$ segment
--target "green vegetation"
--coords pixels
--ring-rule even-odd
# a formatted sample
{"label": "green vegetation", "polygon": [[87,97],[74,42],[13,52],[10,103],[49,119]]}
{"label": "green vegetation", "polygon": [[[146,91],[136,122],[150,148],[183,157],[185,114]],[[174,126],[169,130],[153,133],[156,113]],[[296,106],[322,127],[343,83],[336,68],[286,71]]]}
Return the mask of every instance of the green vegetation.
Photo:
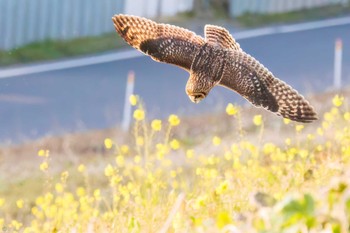
{"label": "green vegetation", "polygon": [[236,18],[236,19],[242,26],[249,27],[253,27],[264,26],[272,24],[281,24],[286,23],[306,21],[311,20],[315,20],[333,17],[348,15],[350,12],[350,4],[346,5],[338,4],[336,5],[326,6],[315,8],[310,9],[306,9],[295,11],[283,13],[269,14],[259,14],[247,13],[243,15]]}
{"label": "green vegetation", "polygon": [[48,40],[43,42],[39,42],[26,45],[22,47],[17,48],[7,52],[0,50],[0,66],[5,66],[15,64],[33,62],[37,61],[57,59],[102,52],[112,50],[125,45],[121,38],[114,33],[110,33],[99,36],[95,37],[91,37],[81,38],[64,41],[56,41]]}
{"label": "green vegetation", "polygon": [[[196,135],[192,140],[201,142],[189,145],[176,131],[182,129],[187,137],[186,128],[193,133],[196,129],[187,127],[177,115],[171,115],[164,121],[156,119],[147,121],[145,111],[137,96],[131,96],[130,101],[135,107],[133,115],[135,121],[132,131],[133,139],[122,142],[108,137],[98,143],[104,147],[108,155],[87,157],[84,152],[75,163],[69,163],[71,150],[67,150],[65,156],[52,154],[47,148],[37,148],[37,155],[33,154],[26,158],[32,163],[37,163],[37,168],[24,171],[21,165],[26,161],[15,159],[16,165],[1,170],[0,207],[0,228],[12,232],[178,232],[255,232],[263,233],[304,232],[348,232],[350,221],[350,117],[349,106],[343,96],[336,95],[329,110],[324,113],[320,122],[307,125],[295,123],[285,119],[280,119],[278,129],[274,126],[273,131],[269,131],[269,125],[262,115],[255,115],[249,119],[250,125],[244,122],[242,109],[230,103],[226,109],[226,129],[230,123],[234,128],[226,138],[216,135]],[[14,168],[28,173],[26,180],[21,178]],[[207,122],[197,127],[205,127],[216,128]],[[270,141],[271,136],[268,132],[279,135]],[[11,158],[16,155],[5,154]]]}

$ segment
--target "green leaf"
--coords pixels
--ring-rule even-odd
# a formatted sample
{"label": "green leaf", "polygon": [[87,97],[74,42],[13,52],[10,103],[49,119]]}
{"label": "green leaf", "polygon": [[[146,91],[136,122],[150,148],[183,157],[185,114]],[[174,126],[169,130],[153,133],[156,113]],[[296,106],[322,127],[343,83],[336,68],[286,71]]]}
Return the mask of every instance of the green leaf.
{"label": "green leaf", "polygon": [[284,227],[288,227],[298,223],[303,220],[308,227],[308,228],[312,227],[315,223],[315,219],[314,215],[315,205],[314,200],[312,196],[308,194],[305,194],[302,199],[296,200],[292,200],[287,204],[285,206],[282,210],[282,214],[284,215],[284,223],[281,225]]}

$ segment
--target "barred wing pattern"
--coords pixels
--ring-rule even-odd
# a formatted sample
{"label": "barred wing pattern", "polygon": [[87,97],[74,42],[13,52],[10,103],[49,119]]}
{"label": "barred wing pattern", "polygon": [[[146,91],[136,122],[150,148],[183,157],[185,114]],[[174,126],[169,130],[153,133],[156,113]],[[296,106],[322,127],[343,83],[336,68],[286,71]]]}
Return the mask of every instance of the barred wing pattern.
{"label": "barred wing pattern", "polygon": [[317,116],[313,108],[306,99],[290,86],[277,78],[266,68],[255,59],[249,55],[243,52],[234,52],[232,55],[233,61],[231,66],[226,68],[231,70],[225,74],[219,84],[233,90],[240,94],[257,107],[262,107],[281,116],[295,121],[307,123],[317,119]]}
{"label": "barred wing pattern", "polygon": [[226,29],[218,26],[210,25],[206,25],[204,31],[205,29],[205,38],[206,42],[207,42],[214,45],[220,46],[225,49],[230,49],[239,51],[243,51],[242,50],[239,45]]}
{"label": "barred wing pattern", "polygon": [[112,18],[116,30],[123,39],[130,45],[135,48],[152,57],[154,60],[171,64],[176,65],[184,69],[189,71],[193,60],[197,52],[205,42],[203,38],[188,30],[180,27],[166,24],[159,24],[151,20],[140,17],[120,14],[121,15],[116,15]]}

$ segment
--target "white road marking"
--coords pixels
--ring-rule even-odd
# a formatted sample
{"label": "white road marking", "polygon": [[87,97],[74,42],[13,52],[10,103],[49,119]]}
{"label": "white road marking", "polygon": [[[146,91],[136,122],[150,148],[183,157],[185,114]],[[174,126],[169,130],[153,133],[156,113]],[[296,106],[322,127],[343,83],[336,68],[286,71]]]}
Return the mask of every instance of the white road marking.
{"label": "white road marking", "polygon": [[[25,65],[20,67],[14,68],[10,68],[0,69],[0,79],[30,74],[39,73],[57,70],[60,70],[97,64],[121,60],[129,59],[144,56],[142,53],[135,50],[131,50],[129,51],[124,51],[101,55],[94,56],[85,58],[80,58],[67,60],[63,61],[53,62],[44,63],[32,65]],[[239,40],[256,37],[276,34],[285,33],[289,33],[330,27],[350,24],[350,17],[342,17],[344,18],[339,18],[323,20],[319,21],[280,26],[269,27],[244,31],[233,33],[235,39]]]}

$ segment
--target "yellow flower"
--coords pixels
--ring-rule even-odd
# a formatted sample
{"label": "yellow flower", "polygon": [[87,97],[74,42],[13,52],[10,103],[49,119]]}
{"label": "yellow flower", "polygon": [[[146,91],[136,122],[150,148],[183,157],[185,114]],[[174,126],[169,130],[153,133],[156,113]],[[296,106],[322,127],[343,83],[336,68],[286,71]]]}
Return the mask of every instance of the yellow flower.
{"label": "yellow flower", "polygon": [[122,155],[118,155],[116,158],[116,163],[119,167],[123,167],[125,164],[125,160],[123,156]]}
{"label": "yellow flower", "polygon": [[289,146],[291,145],[291,139],[290,138],[286,138],[285,140],[285,144]]}
{"label": "yellow flower", "polygon": [[311,134],[308,134],[307,137],[308,141],[309,139],[310,141],[315,139],[315,135]]}
{"label": "yellow flower", "polygon": [[119,184],[122,179],[122,177],[118,175],[116,175],[112,177],[110,181],[110,184],[113,186],[115,186]]}
{"label": "yellow flower", "polygon": [[218,175],[218,170],[217,170],[213,168],[214,169],[207,169],[205,172],[205,176],[208,178],[216,178]]}
{"label": "yellow flower", "polygon": [[226,113],[231,116],[236,115],[238,112],[238,107],[235,106],[231,103],[229,103],[226,108]]}
{"label": "yellow flower", "polygon": [[141,162],[141,156],[138,155],[134,157],[134,162],[137,164]]}
{"label": "yellow flower", "polygon": [[264,155],[265,154],[270,154],[274,152],[275,152],[275,151],[277,147],[272,143],[266,143],[263,148]]}
{"label": "yellow flower", "polygon": [[43,196],[40,196],[36,198],[35,204],[39,206],[44,205],[45,200]]}
{"label": "yellow flower", "polygon": [[228,189],[228,181],[226,180],[222,182],[221,182],[217,188],[215,189],[215,193],[218,195],[220,195],[227,191]]}
{"label": "yellow flower", "polygon": [[19,209],[22,209],[24,205],[24,203],[23,199],[20,199],[16,201],[16,204]]}
{"label": "yellow flower", "polygon": [[333,107],[330,112],[332,113],[330,114],[333,114],[335,116],[339,114],[339,109],[335,107]]}
{"label": "yellow flower", "polygon": [[55,185],[55,189],[58,193],[62,193],[64,189],[63,185],[60,183],[56,183]]}
{"label": "yellow flower", "polygon": [[80,164],[77,169],[79,172],[83,173],[86,169],[86,168],[84,164]]}
{"label": "yellow flower", "polygon": [[240,151],[239,146],[236,144],[232,144],[231,147],[231,151],[234,153],[239,153]]}
{"label": "yellow flower", "polygon": [[206,195],[200,195],[195,201],[194,205],[194,209],[198,209],[205,206],[207,202],[208,196]]}
{"label": "yellow flower", "polygon": [[322,128],[317,128],[317,132],[321,137],[324,133],[324,132]]}
{"label": "yellow flower", "polygon": [[192,222],[193,226],[198,227],[202,227],[203,225],[203,219],[198,217],[191,217]]}
{"label": "yellow flower", "polygon": [[51,219],[57,216],[57,207],[56,205],[52,205],[47,208],[46,209],[45,213],[47,217],[47,218],[51,218]]}
{"label": "yellow flower", "polygon": [[224,158],[229,161],[230,160],[232,160],[232,156],[233,157],[231,153],[229,152],[231,151],[226,151],[224,154]]}
{"label": "yellow flower", "polygon": [[344,112],[344,118],[345,120],[350,121],[350,112],[346,112],[345,114]]}
{"label": "yellow flower", "polygon": [[174,189],[178,189],[179,187],[179,182],[175,180],[172,182],[172,188]]}
{"label": "yellow flower", "polygon": [[145,117],[145,112],[141,109],[136,109],[133,114],[134,119],[138,121],[142,121]]}
{"label": "yellow flower", "polygon": [[105,175],[105,176],[109,177],[113,175],[114,173],[114,169],[111,164],[108,164],[104,171]]}
{"label": "yellow flower", "polygon": [[126,145],[122,145],[120,149],[121,151],[121,153],[126,154],[129,152],[129,147]]}
{"label": "yellow flower", "polygon": [[324,119],[327,121],[332,122],[336,119],[334,119],[334,114],[333,116],[330,112],[326,112],[324,115]]}
{"label": "yellow flower", "polygon": [[162,126],[162,121],[160,120],[156,119],[152,121],[151,126],[154,131],[160,131]]}
{"label": "yellow flower", "polygon": [[43,157],[48,157],[49,155],[49,150],[44,150],[42,149],[38,151],[38,156]]}
{"label": "yellow flower", "polygon": [[38,156],[43,157],[41,156],[45,156],[45,150],[42,149],[38,151]]}
{"label": "yellow flower", "polygon": [[129,100],[130,104],[133,106],[135,106],[136,105],[138,101],[138,97],[135,95],[130,95]]}
{"label": "yellow flower", "polygon": [[12,228],[13,228],[18,231],[22,226],[23,224],[15,220],[12,220],[10,225],[11,227]]}
{"label": "yellow flower", "polygon": [[62,183],[65,183],[69,175],[69,172],[67,171],[65,171],[61,173],[61,179]]}
{"label": "yellow flower", "polygon": [[176,126],[180,124],[180,120],[178,116],[173,114],[169,116],[168,120],[171,126]]}
{"label": "yellow flower", "polygon": [[216,136],[214,136],[212,140],[212,142],[214,146],[219,146],[221,143],[221,138],[220,138]]}
{"label": "yellow flower", "polygon": [[255,115],[253,119],[253,123],[257,126],[260,126],[262,123],[262,116],[260,115]]}
{"label": "yellow flower", "polygon": [[85,195],[86,193],[85,189],[83,187],[79,187],[76,189],[76,193],[78,197],[81,197]]}
{"label": "yellow flower", "polygon": [[42,171],[46,171],[47,170],[49,166],[47,162],[42,162],[40,165],[40,170]]}
{"label": "yellow flower", "polygon": [[336,95],[333,99],[332,101],[334,106],[339,107],[343,104],[344,98],[343,96]]}
{"label": "yellow flower", "polygon": [[304,159],[305,159],[308,155],[309,154],[307,150],[300,150],[299,153],[300,157]]}
{"label": "yellow flower", "polygon": [[221,229],[225,227],[225,226],[230,224],[232,222],[232,218],[228,212],[221,212],[217,215],[216,220],[216,224],[220,230]]}
{"label": "yellow flower", "polygon": [[95,189],[93,193],[93,197],[94,196],[96,200],[100,200],[101,198],[101,194],[100,189]]}
{"label": "yellow flower", "polygon": [[173,178],[175,178],[177,176],[177,172],[175,170],[171,170],[170,172],[170,176]]}
{"label": "yellow flower", "polygon": [[330,123],[326,121],[325,121],[321,123],[323,124],[322,125],[323,129],[328,129],[330,127]]}
{"label": "yellow flower", "polygon": [[100,214],[99,210],[95,209],[94,209],[93,213],[93,217],[96,219],[99,215]]}
{"label": "yellow flower", "polygon": [[105,148],[107,149],[111,149],[113,145],[113,143],[112,139],[108,138],[107,137],[104,141]]}
{"label": "yellow flower", "polygon": [[288,125],[291,121],[290,119],[284,118],[283,119],[284,124]]}
{"label": "yellow flower", "polygon": [[159,143],[157,145],[156,143],[157,154],[157,158],[160,160],[164,158],[164,155],[168,153],[169,151],[169,147],[166,145]]}
{"label": "yellow flower", "polygon": [[170,147],[174,150],[178,150],[180,148],[180,144],[178,140],[174,139],[170,142]]}
{"label": "yellow flower", "polygon": [[193,158],[194,154],[194,150],[192,149],[190,149],[186,151],[186,157],[190,159]]}
{"label": "yellow flower", "polygon": [[144,138],[142,136],[138,136],[136,139],[136,144],[139,146],[143,146],[144,144]]}
{"label": "yellow flower", "polygon": [[5,203],[5,199],[4,198],[0,198],[0,207],[2,207]]}
{"label": "yellow flower", "polygon": [[304,125],[296,125],[295,128],[297,132],[301,132],[304,128]]}

